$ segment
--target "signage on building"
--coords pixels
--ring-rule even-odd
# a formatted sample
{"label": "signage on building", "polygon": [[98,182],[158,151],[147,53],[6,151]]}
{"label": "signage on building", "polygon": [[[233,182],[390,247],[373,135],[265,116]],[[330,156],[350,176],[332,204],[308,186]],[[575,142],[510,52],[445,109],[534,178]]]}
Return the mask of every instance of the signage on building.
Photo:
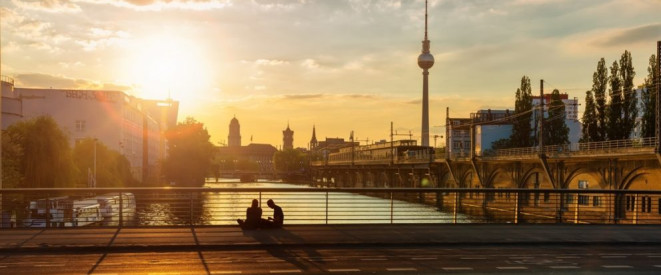
{"label": "signage on building", "polygon": [[67,98],[71,98],[89,100],[117,102],[117,98],[120,94],[116,92],[105,91],[101,91],[79,90],[67,90],[65,92]]}

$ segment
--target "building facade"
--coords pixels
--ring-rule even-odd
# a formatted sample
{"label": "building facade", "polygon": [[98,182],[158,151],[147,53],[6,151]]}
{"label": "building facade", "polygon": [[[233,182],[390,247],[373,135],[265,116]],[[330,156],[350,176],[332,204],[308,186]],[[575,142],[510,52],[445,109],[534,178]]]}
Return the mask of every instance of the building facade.
{"label": "building facade", "polygon": [[88,138],[94,138],[101,142],[109,148],[118,152],[126,157],[130,163],[133,176],[138,180],[144,182],[151,179],[157,180],[160,173],[159,164],[166,154],[166,141],[163,134],[168,128],[173,126],[176,122],[178,111],[178,102],[170,100],[163,101],[145,100],[128,95],[120,91],[53,89],[15,88],[13,82],[3,78],[2,85],[2,130],[19,121],[27,120],[41,116],[48,116],[54,119],[63,131],[68,134],[70,143],[73,148],[78,141]]}
{"label": "building facade", "polygon": [[293,139],[294,131],[291,130],[288,124],[286,129],[283,132],[283,145],[282,149],[285,150],[290,150],[294,149],[293,143]]}

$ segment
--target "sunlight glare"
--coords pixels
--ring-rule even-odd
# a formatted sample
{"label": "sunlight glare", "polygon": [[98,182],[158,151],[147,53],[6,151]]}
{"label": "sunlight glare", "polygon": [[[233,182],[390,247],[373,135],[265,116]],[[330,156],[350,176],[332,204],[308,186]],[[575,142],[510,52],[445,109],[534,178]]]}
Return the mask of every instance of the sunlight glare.
{"label": "sunlight glare", "polygon": [[179,100],[193,99],[193,95],[209,83],[209,70],[200,46],[189,40],[177,37],[163,35],[151,37],[145,40],[139,41],[133,47],[135,56],[129,61],[132,81],[136,86],[140,97],[152,99],[164,99],[170,96],[174,99]]}

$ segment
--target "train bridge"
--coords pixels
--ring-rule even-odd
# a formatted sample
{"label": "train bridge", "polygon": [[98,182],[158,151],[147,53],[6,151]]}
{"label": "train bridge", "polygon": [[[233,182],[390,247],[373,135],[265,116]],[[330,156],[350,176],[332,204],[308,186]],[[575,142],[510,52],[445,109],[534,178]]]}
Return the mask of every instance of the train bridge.
{"label": "train bridge", "polygon": [[661,170],[660,159],[657,150],[659,141],[655,138],[633,139],[548,146],[492,150],[477,155],[474,149],[450,154],[442,148],[414,146],[398,141],[384,143],[380,145],[359,146],[334,154],[330,154],[324,159],[311,162],[312,177],[316,185],[330,187],[411,187],[480,188],[591,189],[616,190],[636,189],[640,190],[659,189]]}

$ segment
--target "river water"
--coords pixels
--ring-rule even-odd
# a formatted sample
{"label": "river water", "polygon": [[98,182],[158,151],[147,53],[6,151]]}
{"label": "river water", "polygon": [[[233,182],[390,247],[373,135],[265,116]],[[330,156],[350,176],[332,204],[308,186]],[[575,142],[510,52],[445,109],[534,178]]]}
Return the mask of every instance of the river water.
{"label": "river water", "polygon": [[[178,197],[164,197],[156,195],[142,199],[138,195],[137,224],[142,225],[175,225],[188,224],[191,220],[194,224],[205,225],[225,225],[236,224],[236,219],[245,219],[246,208],[250,206],[252,199],[258,199],[263,210],[262,218],[272,216],[273,212],[266,204],[267,199],[273,199],[276,204],[282,207],[285,215],[285,224],[330,224],[385,223],[450,223],[454,222],[453,214],[440,211],[434,206],[400,200],[392,200],[376,197],[359,194],[340,192],[327,193],[315,192],[297,192],[289,193],[267,192],[207,192],[196,196],[194,200],[190,200],[190,194],[183,194]],[[225,180],[220,182],[207,182],[205,187],[216,188],[311,188],[306,186],[276,182],[261,182],[243,183]],[[458,214],[457,222],[462,223],[471,222],[465,215]]]}

